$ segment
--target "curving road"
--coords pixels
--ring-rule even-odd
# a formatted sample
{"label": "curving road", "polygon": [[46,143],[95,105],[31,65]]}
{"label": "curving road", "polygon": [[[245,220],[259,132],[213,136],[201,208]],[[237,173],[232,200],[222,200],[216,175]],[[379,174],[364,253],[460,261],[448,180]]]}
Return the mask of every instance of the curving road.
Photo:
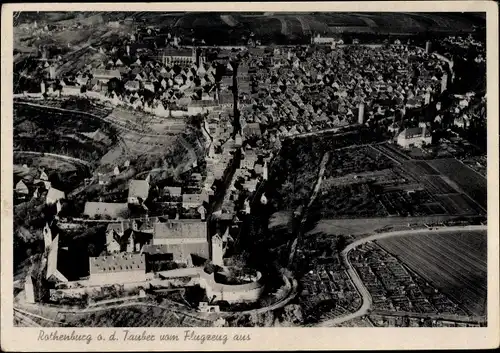
{"label": "curving road", "polygon": [[365,243],[390,237],[401,236],[406,236],[418,234],[426,234],[453,233],[459,231],[472,231],[487,230],[487,226],[483,225],[474,225],[472,226],[436,227],[429,229],[424,229],[397,231],[375,234],[355,241],[347,246],[341,253],[342,260],[346,267],[349,276],[362,298],[362,306],[355,312],[319,323],[318,326],[327,327],[331,327],[350,320],[367,315],[372,307],[372,300],[371,295],[347,257],[349,252],[355,248]]}
{"label": "curving road", "polygon": [[28,155],[47,156],[52,157],[57,159],[61,159],[65,161],[75,163],[73,164],[78,164],[87,168],[90,169],[91,165],[91,163],[81,159],[69,156],[45,152],[29,151],[19,150],[15,150],[14,149],[13,154],[22,155]]}

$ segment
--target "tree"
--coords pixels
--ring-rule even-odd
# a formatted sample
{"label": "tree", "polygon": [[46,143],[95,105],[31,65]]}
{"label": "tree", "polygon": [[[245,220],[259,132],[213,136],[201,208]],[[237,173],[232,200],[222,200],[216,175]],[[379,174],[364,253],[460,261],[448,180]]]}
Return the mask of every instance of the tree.
{"label": "tree", "polygon": [[338,235],[337,240],[335,244],[336,249],[339,253],[346,247],[347,243],[346,237],[343,235]]}
{"label": "tree", "polygon": [[89,245],[88,243],[88,252],[89,256],[94,257],[99,255],[94,254],[96,253],[96,248],[94,244],[90,243]]}
{"label": "tree", "polygon": [[295,324],[302,323],[304,319],[303,318],[303,314],[300,305],[296,304],[291,304],[284,307],[284,320],[291,323]]}
{"label": "tree", "polygon": [[108,81],[108,92],[113,92],[113,91],[117,94],[122,94],[124,91],[124,87],[123,82],[118,79],[114,77]]}
{"label": "tree", "polygon": [[274,313],[271,311],[267,311],[264,313],[263,326],[266,327],[273,327],[274,325],[275,320]]}

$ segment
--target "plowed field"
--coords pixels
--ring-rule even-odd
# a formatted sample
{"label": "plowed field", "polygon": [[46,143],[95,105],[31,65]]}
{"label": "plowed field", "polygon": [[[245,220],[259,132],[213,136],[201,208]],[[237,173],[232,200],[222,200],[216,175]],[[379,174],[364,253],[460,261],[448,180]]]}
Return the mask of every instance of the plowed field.
{"label": "plowed field", "polygon": [[486,232],[458,232],[452,233],[417,235],[412,235],[400,237],[388,238],[377,241],[382,247],[394,255],[414,271],[421,275],[424,279],[452,297],[471,313],[477,315],[484,315],[486,309],[487,287],[487,254],[486,245],[487,239]]}

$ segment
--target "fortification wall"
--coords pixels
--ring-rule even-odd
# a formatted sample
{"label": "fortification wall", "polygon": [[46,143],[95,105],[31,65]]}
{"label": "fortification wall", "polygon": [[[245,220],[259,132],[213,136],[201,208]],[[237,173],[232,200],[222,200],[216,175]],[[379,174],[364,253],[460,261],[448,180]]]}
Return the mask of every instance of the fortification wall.
{"label": "fortification wall", "polygon": [[200,275],[200,286],[206,290],[207,297],[211,299],[215,297],[215,301],[219,300],[231,303],[246,301],[257,301],[264,291],[264,286],[261,280],[262,278],[260,272],[257,276],[256,281],[239,285],[232,285],[219,283],[215,281],[214,274],[209,274],[201,270]]}

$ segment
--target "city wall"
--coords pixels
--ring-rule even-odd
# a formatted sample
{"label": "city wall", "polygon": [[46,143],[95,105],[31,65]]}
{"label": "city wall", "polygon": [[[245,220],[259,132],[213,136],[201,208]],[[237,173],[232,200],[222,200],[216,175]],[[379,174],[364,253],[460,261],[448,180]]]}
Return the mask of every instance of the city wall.
{"label": "city wall", "polygon": [[211,299],[225,301],[232,303],[246,301],[257,301],[264,291],[264,286],[262,282],[262,275],[259,271],[256,279],[254,282],[237,285],[224,284],[216,282],[214,277],[214,273],[210,274],[204,271],[200,271],[200,286],[206,290],[207,297]]}

